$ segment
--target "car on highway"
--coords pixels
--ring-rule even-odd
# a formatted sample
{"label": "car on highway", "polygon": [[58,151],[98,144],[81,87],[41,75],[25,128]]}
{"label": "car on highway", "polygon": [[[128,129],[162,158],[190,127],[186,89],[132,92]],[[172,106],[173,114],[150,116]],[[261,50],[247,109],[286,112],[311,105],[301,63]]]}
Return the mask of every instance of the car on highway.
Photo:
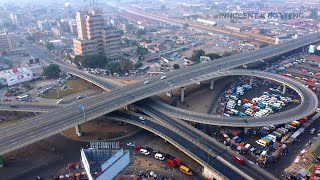
{"label": "car on highway", "polygon": [[158,153],[155,154],[155,159],[157,159],[163,161],[165,158],[162,154]]}
{"label": "car on highway", "polygon": [[147,155],[151,154],[149,153],[151,152],[145,149],[143,149],[141,148],[139,152],[142,154]]}
{"label": "car on highway", "polygon": [[148,80],[143,83],[145,84],[149,84],[149,81]]}
{"label": "car on highway", "polygon": [[10,105],[10,108],[17,108],[17,105]]}
{"label": "car on highway", "polygon": [[243,157],[239,155],[236,155],[232,157],[233,160],[239,164],[244,165],[245,163],[244,158]]}
{"label": "car on highway", "polygon": [[77,98],[75,99],[79,100],[85,98],[82,96],[77,96]]}
{"label": "car on highway", "polygon": [[166,76],[163,76],[159,79],[163,80],[166,79]]}
{"label": "car on highway", "polygon": [[57,104],[59,104],[63,103],[63,99],[61,99],[57,101]]}

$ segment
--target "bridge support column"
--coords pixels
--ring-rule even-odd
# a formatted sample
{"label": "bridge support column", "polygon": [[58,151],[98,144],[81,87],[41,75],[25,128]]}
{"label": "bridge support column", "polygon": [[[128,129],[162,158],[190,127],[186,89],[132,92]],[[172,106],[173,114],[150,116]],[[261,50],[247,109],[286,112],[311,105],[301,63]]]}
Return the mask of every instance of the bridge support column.
{"label": "bridge support column", "polygon": [[245,135],[248,134],[248,130],[251,128],[244,128],[244,133]]}
{"label": "bridge support column", "polygon": [[76,132],[76,133],[78,136],[82,136],[81,127],[82,126],[79,125],[75,126]]}
{"label": "bridge support column", "polygon": [[214,86],[214,80],[212,79],[210,83],[210,90],[213,90]]}
{"label": "bridge support column", "polygon": [[286,86],[287,85],[283,84],[283,89],[282,94],[284,95],[286,91]]}
{"label": "bridge support column", "polygon": [[249,85],[252,86],[253,81],[253,77],[251,77],[250,80]]}
{"label": "bridge support column", "polygon": [[185,89],[183,86],[181,89],[181,102],[184,102],[184,95],[185,91],[184,93]]}

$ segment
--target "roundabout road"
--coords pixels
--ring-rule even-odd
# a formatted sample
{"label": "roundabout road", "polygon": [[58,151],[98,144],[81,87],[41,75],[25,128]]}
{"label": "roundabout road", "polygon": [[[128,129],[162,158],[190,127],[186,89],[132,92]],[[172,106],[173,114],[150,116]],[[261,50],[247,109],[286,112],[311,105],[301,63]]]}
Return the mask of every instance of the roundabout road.
{"label": "roundabout road", "polygon": [[[271,80],[279,83],[284,84],[297,92],[301,98],[301,104],[295,108],[285,111],[258,118],[251,117],[241,118],[233,118],[222,116],[216,115],[212,115],[190,111],[175,107],[159,101],[147,101],[148,105],[149,105],[161,112],[168,115],[185,120],[191,121],[204,124],[216,125],[221,126],[244,127],[254,127],[265,126],[273,124],[281,124],[290,122],[310,115],[315,112],[318,106],[318,100],[315,94],[311,90],[307,88],[302,84],[292,79],[279,75],[267,73],[259,71],[237,70],[232,70],[225,72],[225,74],[218,77],[236,75],[251,76],[263,78]],[[199,82],[208,79],[205,75],[194,79],[195,82]]]}

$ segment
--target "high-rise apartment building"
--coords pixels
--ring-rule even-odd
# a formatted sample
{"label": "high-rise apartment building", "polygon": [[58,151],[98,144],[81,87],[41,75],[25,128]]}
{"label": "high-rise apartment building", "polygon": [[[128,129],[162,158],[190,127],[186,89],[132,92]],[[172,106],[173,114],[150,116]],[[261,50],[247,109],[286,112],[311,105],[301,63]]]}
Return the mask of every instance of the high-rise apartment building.
{"label": "high-rise apartment building", "polygon": [[0,51],[11,49],[15,47],[16,46],[13,35],[14,34],[10,33],[5,32],[5,33],[0,34]]}
{"label": "high-rise apartment building", "polygon": [[24,24],[24,15],[20,13],[12,13],[11,12],[10,17],[15,25],[18,25],[23,26]]}
{"label": "high-rise apartment building", "polygon": [[77,12],[76,17],[78,36],[78,38],[73,40],[74,48],[75,55],[83,55],[81,56],[96,54],[100,54],[105,55],[109,59],[117,59],[121,57],[120,46],[120,41],[121,35],[120,31],[114,28],[110,27],[106,27],[102,14],[100,11],[95,10],[90,12]]}

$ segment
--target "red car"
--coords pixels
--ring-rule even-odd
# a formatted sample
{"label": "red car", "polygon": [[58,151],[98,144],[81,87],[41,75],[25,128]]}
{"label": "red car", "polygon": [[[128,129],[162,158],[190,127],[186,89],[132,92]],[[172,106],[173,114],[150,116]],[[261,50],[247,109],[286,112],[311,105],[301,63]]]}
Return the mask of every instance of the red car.
{"label": "red car", "polygon": [[236,162],[242,165],[245,164],[244,158],[242,156],[238,155],[234,156],[231,158]]}
{"label": "red car", "polygon": [[142,147],[140,146],[135,146],[135,148],[134,146],[135,150],[140,151],[141,148],[142,150]]}

